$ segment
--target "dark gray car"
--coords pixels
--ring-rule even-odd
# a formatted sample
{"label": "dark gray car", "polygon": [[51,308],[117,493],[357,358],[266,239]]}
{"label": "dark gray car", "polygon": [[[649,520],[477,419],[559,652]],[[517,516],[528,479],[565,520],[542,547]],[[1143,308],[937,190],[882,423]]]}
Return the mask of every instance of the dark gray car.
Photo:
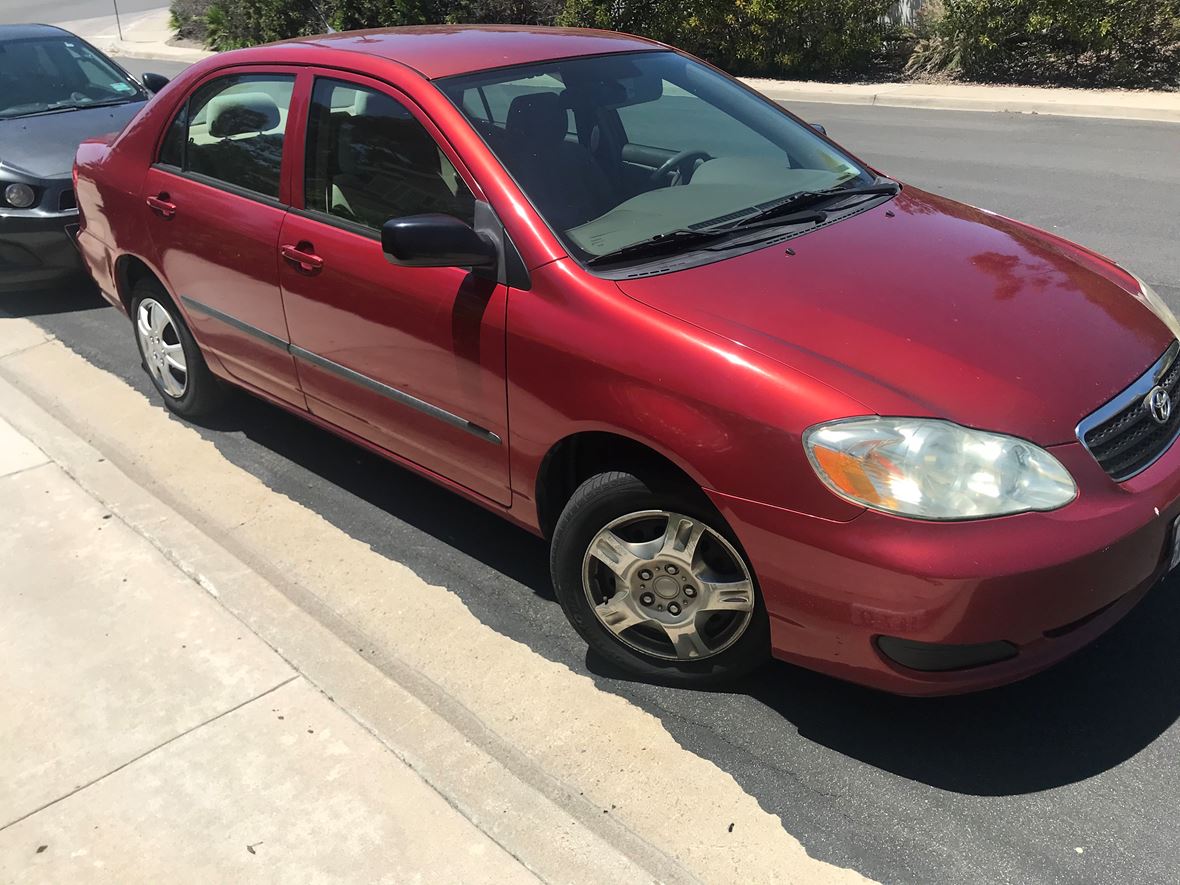
{"label": "dark gray car", "polygon": [[72,185],[72,164],[78,144],[87,138],[122,129],[150,97],[148,92],[129,74],[80,38],[59,28],[43,25],[0,26],[0,292],[34,289],[57,283],[83,271],[73,241],[78,215]]}

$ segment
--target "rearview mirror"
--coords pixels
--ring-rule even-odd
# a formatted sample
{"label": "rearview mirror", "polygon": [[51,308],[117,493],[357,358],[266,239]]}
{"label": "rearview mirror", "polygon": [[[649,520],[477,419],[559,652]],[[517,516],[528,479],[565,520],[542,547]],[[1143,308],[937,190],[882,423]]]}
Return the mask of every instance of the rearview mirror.
{"label": "rearview mirror", "polygon": [[439,212],[388,219],[382,227],[382,248],[390,262],[401,266],[424,267],[484,267],[497,264],[498,256],[494,243],[478,234],[473,228],[458,218]]}
{"label": "rearview mirror", "polygon": [[154,94],[162,90],[169,82],[169,78],[159,74],[153,73],[144,73],[141,78],[142,85],[150,92]]}

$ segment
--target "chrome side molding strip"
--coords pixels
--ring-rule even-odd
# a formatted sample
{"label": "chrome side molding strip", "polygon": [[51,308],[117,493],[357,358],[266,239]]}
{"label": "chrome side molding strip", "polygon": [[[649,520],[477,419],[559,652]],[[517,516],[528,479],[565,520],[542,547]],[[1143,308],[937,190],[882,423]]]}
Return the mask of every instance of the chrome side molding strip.
{"label": "chrome side molding strip", "polygon": [[495,433],[456,414],[348,368],[313,352],[297,346],[228,314],[185,296],[181,296],[181,301],[188,307],[218,320],[242,332],[289,353],[294,357],[318,367],[385,397],[469,433],[495,445],[503,444],[501,438]]}
{"label": "chrome side molding strip", "polygon": [[496,445],[501,444],[501,439],[497,434],[446,410],[348,368],[319,355],[294,345],[289,345],[289,350],[292,355],[401,404],[468,432]]}
{"label": "chrome side molding strip", "polygon": [[216,319],[236,329],[282,350],[288,350],[288,344],[284,339],[249,324],[237,318],[183,295],[179,297],[184,305]]}

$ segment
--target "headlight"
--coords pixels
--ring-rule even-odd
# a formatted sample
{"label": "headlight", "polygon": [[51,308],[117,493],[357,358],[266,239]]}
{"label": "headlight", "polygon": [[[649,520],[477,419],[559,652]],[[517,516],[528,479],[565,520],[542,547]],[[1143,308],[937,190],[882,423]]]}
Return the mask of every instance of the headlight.
{"label": "headlight", "polygon": [[33,189],[28,185],[21,183],[13,183],[8,185],[4,190],[4,197],[6,202],[11,206],[15,208],[22,209],[28,208],[33,205],[36,195]]}
{"label": "headlight", "polygon": [[1138,296],[1168,328],[1174,338],[1180,339],[1180,324],[1172,311],[1160,297],[1147,283],[1132,272],[1128,271],[1138,284],[1140,291]]}
{"label": "headlight", "polygon": [[962,520],[1060,508],[1074,499],[1078,491],[1072,477],[1056,458],[1040,447],[1018,438],[975,430],[937,419],[866,417],[838,421],[810,428],[803,436],[806,452],[817,474],[836,494],[848,500],[873,509],[929,520]]}

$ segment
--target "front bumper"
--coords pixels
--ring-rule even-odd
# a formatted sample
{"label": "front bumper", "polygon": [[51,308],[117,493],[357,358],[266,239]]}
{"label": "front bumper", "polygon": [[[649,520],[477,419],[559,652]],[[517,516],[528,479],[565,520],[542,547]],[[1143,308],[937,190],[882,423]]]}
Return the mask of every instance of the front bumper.
{"label": "front bumper", "polygon": [[14,292],[45,287],[84,275],[84,269],[74,241],[78,228],[79,218],[77,211],[56,213],[22,213],[0,214],[0,292]]}
{"label": "front bumper", "polygon": [[[1113,482],[1079,443],[1051,448],[1079,483],[1079,497],[1061,510],[958,523],[921,522],[868,511],[846,523],[822,520],[779,508],[709,492],[743,544],[757,575],[771,619],[774,656],[835,676],[891,692],[912,695],[950,694],[985,688],[1021,679],[1053,664],[1097,637],[1131,609],[1166,571],[1173,522],[1180,514],[1180,445],[1175,445],[1146,471],[1121,485]],[[929,672],[901,666],[882,653],[877,642],[882,636],[918,643],[969,646],[1010,642],[1017,653],[995,663]]]}

